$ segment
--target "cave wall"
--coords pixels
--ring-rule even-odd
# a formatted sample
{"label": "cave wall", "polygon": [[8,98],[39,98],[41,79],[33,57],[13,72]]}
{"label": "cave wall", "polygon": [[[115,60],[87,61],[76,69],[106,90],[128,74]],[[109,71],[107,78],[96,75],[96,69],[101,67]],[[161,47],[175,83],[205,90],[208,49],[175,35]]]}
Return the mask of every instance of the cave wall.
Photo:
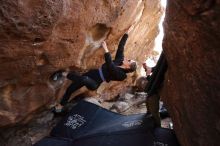
{"label": "cave wall", "polygon": [[210,146],[219,145],[218,140],[220,136],[220,102],[219,98],[220,92],[220,67],[219,69],[220,60],[218,55],[220,55],[220,32],[219,28],[220,24],[220,0],[208,0],[204,1],[196,0],[188,1],[190,0],[169,0],[167,5],[166,14],[164,25],[165,29],[165,37],[163,41],[163,46],[169,65],[162,97],[166,104],[174,122],[174,128],[182,146]]}
{"label": "cave wall", "polygon": [[[159,0],[65,0],[6,0],[0,0],[0,63],[0,127],[11,125],[18,123],[24,123],[31,119],[36,111],[52,104],[62,96],[64,90],[59,87],[67,86],[68,82],[60,83],[52,82],[49,78],[52,73],[60,69],[68,69],[73,68],[83,72],[89,69],[98,67],[104,62],[103,55],[104,51],[100,47],[100,43],[106,39],[110,52],[114,54],[120,38],[130,26],[136,22],[134,30],[129,35],[125,55],[142,62],[148,53],[153,49],[154,39],[158,33],[158,24],[162,11]],[[113,91],[115,96],[119,92],[112,88],[117,83],[111,84],[111,91],[107,86],[103,88],[105,92],[109,91],[106,96],[111,96]],[[132,80],[127,80],[127,83],[119,84],[114,88],[121,88],[126,86]]]}

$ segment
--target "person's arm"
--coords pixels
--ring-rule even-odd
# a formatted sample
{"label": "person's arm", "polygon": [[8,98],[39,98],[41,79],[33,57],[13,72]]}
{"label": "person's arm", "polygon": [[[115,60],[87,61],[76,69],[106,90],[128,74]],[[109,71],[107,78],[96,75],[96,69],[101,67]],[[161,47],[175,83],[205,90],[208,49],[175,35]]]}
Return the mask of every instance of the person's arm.
{"label": "person's arm", "polygon": [[126,43],[128,36],[128,35],[126,32],[121,39],[116,53],[115,60],[116,61],[122,63],[124,59],[124,47]]}
{"label": "person's arm", "polygon": [[116,62],[122,63],[124,59],[124,47],[128,38],[128,34],[133,30],[134,26],[135,25],[133,25],[129,27],[127,31],[123,36],[120,41],[119,44],[116,54],[115,59]]}
{"label": "person's arm", "polygon": [[105,53],[109,53],[109,51],[107,47],[107,45],[105,41],[104,40],[101,44],[105,52]]}
{"label": "person's arm", "polygon": [[105,60],[106,63],[108,68],[112,68],[110,67],[115,65],[114,64],[112,60],[111,54],[110,54],[108,49],[107,46],[106,42],[104,40],[102,43],[102,46],[105,52],[104,56]]}
{"label": "person's arm", "polygon": [[121,75],[121,73],[118,69],[117,67],[112,60],[111,54],[109,52],[107,46],[105,42],[104,43],[103,41],[102,46],[103,47],[105,51],[104,58],[105,56],[105,60],[108,70],[110,73],[112,75],[117,79],[125,78]]}

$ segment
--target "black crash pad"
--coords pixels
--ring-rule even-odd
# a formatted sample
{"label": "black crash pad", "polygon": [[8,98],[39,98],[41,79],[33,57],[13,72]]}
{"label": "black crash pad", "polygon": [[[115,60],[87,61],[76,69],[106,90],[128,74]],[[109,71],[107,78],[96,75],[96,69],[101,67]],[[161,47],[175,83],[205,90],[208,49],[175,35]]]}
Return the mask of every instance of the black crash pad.
{"label": "black crash pad", "polygon": [[73,141],[69,139],[54,137],[48,137],[44,138],[35,144],[34,146],[73,146]]}
{"label": "black crash pad", "polygon": [[131,115],[127,116],[112,112],[96,105],[85,101],[81,101],[74,107],[73,107],[69,114],[52,130],[51,135],[51,136],[69,138],[74,140],[83,137],[96,134],[97,135],[107,134],[111,133],[126,133],[136,131],[146,131],[154,128],[154,123],[153,119],[145,114],[141,114]]}
{"label": "black crash pad", "polygon": [[[47,146],[51,145],[55,146],[178,146],[179,145],[176,138],[173,130],[169,129],[159,128],[155,128],[153,120],[149,115],[143,114],[131,115],[127,116],[115,113],[107,110],[94,104],[85,101],[81,101],[75,106],[74,106],[67,116],[58,123],[51,132],[50,137],[47,137],[38,142],[35,146]],[[57,144],[55,145],[54,142]]]}

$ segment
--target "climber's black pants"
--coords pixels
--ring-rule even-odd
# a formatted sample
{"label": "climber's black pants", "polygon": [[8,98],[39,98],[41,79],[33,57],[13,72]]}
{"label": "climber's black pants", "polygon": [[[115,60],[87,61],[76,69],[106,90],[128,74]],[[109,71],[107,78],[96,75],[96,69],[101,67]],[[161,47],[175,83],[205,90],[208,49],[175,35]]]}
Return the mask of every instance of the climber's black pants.
{"label": "climber's black pants", "polygon": [[99,85],[96,81],[91,78],[87,76],[83,76],[73,73],[69,73],[67,76],[67,78],[73,81],[73,82],[67,89],[60,103],[62,104],[60,105],[64,105],[69,102],[68,101],[72,93],[84,86],[85,86],[90,90],[96,90],[99,86]]}

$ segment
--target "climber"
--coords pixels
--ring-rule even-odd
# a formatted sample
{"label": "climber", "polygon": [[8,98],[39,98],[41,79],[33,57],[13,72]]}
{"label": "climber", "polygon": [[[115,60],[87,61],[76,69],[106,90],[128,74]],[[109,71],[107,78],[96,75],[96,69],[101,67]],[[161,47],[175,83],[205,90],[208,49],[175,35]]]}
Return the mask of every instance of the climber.
{"label": "climber", "polygon": [[163,116],[164,118],[169,115],[168,114],[167,110],[163,107],[160,109],[160,98],[159,93],[163,85],[163,82],[166,70],[167,70],[167,62],[164,53],[162,52],[158,61],[155,67],[152,68],[147,66],[144,62],[143,67],[145,70],[148,82],[147,86],[146,86],[145,90],[147,93],[147,99],[146,103],[148,111],[148,113],[151,113],[155,121],[156,125],[156,126],[160,127],[161,125],[161,119],[159,119]]}
{"label": "climber", "polygon": [[65,71],[63,72],[59,72],[52,77],[55,80],[57,80],[57,77],[63,76],[74,82],[67,88],[67,89],[60,103],[55,106],[54,112],[58,113],[62,112],[63,106],[67,104],[71,94],[80,88],[84,86],[85,86],[90,90],[95,90],[99,87],[102,82],[119,81],[123,81],[127,77],[126,73],[130,73],[135,71],[137,67],[135,61],[127,59],[124,58],[124,46],[126,42],[128,37],[128,33],[133,29],[133,24],[123,36],[121,39],[116,53],[115,60],[112,60],[112,58],[110,54],[106,44],[104,40],[102,43],[102,46],[105,52],[104,56],[105,60],[105,63],[98,69],[92,69],[85,73],[81,75],[76,73],[70,72],[69,73]]}

